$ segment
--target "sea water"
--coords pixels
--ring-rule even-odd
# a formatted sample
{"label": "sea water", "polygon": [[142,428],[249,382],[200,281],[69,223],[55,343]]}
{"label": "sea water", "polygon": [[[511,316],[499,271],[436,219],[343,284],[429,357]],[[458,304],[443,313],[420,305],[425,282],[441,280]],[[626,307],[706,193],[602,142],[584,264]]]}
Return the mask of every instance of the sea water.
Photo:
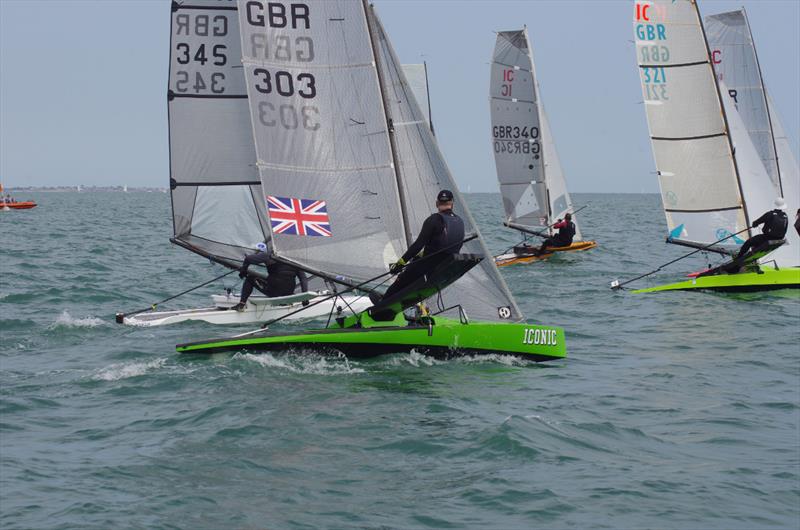
{"label": "sea water", "polygon": [[[540,365],[497,354],[439,362],[415,353],[358,360],[309,354],[256,354],[247,352],[185,357],[175,354],[176,343],[227,335],[237,330],[195,322],[163,328],[131,328],[114,324],[114,312],[139,309],[222,273],[223,269],[167,242],[171,232],[169,195],[131,191],[127,193],[28,193],[40,206],[30,211],[0,212],[0,528],[799,528],[800,519],[800,296],[790,292],[739,295],[677,292],[641,295],[609,290],[609,281],[637,276],[690,250],[663,244],[666,228],[657,195],[575,195],[575,205],[590,205],[577,216],[585,236],[598,241],[598,249],[501,270],[529,321],[564,327],[569,358]],[[502,227],[499,195],[467,196],[492,251],[498,253],[520,241],[518,234]],[[239,288],[234,275],[169,304],[163,309],[208,305],[210,293]],[[669,282],[709,264],[701,253],[633,286]]]}

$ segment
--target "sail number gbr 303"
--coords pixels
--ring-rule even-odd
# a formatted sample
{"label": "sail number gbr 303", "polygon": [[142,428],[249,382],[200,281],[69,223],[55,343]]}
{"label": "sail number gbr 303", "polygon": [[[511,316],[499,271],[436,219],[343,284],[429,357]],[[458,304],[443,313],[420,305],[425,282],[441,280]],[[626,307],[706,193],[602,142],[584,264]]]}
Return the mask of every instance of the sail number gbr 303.
{"label": "sail number gbr 303", "polygon": [[[263,66],[252,69],[251,78],[247,80],[255,91],[273,97],[277,96],[277,101],[259,101],[257,108],[258,123],[266,127],[280,127],[291,130],[300,127],[313,132],[320,128],[318,108],[311,104],[317,95],[316,79],[313,73],[305,71],[296,72],[298,64],[315,62],[315,43],[310,35],[290,35],[267,32],[268,28],[301,32],[311,30],[310,6],[303,3],[266,2],[253,0],[245,3],[244,21],[257,30],[244,32],[250,37],[243,45],[249,48],[249,57],[265,62]],[[275,63],[287,63],[287,69],[265,65]],[[274,34],[273,39],[268,38],[269,34]],[[293,71],[289,69],[290,63]]]}

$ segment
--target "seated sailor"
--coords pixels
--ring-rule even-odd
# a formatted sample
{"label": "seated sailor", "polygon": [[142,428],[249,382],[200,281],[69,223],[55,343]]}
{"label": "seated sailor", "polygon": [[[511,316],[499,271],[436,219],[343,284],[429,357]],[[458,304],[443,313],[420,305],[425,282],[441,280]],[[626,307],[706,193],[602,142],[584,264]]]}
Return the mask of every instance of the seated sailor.
{"label": "seated sailor", "polygon": [[742,246],[736,256],[736,259],[742,258],[748,255],[748,252],[757,252],[767,246],[770,241],[779,241],[784,238],[788,227],[788,217],[785,211],[787,207],[783,198],[779,197],[774,200],[775,208],[767,212],[757,219],[752,224],[753,229],[763,223],[762,234],[757,234],[746,241]]}
{"label": "seated sailor", "polygon": [[[390,271],[394,274],[399,273],[397,279],[387,290],[382,297],[374,293],[369,296],[374,305],[384,298],[388,298],[413,282],[418,278],[431,271],[449,255],[456,254],[460,251],[465,235],[465,228],[463,220],[453,212],[454,197],[452,192],[448,190],[441,190],[437,196],[436,202],[437,212],[430,215],[424,222],[417,238],[399,260],[390,266]],[[422,250],[422,257],[432,256],[436,252],[436,256],[416,260]]]}
{"label": "seated sailor", "polygon": [[564,220],[560,220],[552,227],[558,229],[558,233],[556,235],[544,240],[538,250],[538,254],[544,253],[547,247],[561,247],[570,246],[576,233],[576,228],[572,218],[571,213],[567,213],[564,218]]}
{"label": "seated sailor", "polygon": [[[239,277],[244,279],[239,303],[231,308],[239,311],[243,310],[254,288],[269,297],[287,296],[294,293],[296,286],[295,278],[299,280],[303,292],[308,292],[308,281],[304,271],[274,259],[268,249],[266,243],[260,242],[255,245],[257,252],[246,256],[239,271]],[[266,280],[248,275],[248,267],[254,264],[266,264],[268,275]],[[308,305],[307,299],[302,305]]]}

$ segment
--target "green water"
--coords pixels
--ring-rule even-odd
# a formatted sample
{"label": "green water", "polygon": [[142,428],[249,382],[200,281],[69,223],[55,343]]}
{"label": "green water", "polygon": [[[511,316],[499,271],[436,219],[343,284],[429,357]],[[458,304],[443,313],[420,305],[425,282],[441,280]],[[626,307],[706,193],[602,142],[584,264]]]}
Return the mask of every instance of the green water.
{"label": "green water", "polygon": [[[575,204],[591,204],[578,216],[585,236],[599,240],[599,249],[502,271],[529,321],[562,326],[567,334],[568,359],[537,365],[498,355],[437,362],[412,353],[359,361],[313,355],[221,354],[209,358],[179,357],[173,345],[229,332],[200,323],[148,329],[125,328],[112,322],[115,311],[136,309],[222,273],[222,269],[170,244],[169,196],[161,193],[32,193],[41,206],[31,211],[0,212],[0,333],[0,528],[799,528],[800,519],[800,297],[795,293],[728,295],[677,292],[643,296],[610,291],[607,283],[641,274],[681,254],[683,250],[662,243],[666,228],[656,195],[576,195]],[[493,252],[516,243],[516,235],[500,227],[499,196],[471,195],[469,201]],[[193,294],[165,308],[208,304],[208,294],[237,285],[231,280]],[[666,282],[707,264],[699,258],[675,264],[652,280]]]}

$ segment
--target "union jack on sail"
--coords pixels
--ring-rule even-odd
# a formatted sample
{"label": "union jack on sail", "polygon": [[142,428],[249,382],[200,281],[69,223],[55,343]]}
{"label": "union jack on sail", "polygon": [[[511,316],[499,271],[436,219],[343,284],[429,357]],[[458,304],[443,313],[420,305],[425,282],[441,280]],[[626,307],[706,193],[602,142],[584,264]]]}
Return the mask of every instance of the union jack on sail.
{"label": "union jack on sail", "polygon": [[306,199],[266,196],[269,214],[273,233],[278,234],[289,234],[293,235],[330,237],[332,233],[330,229],[330,222],[325,201]]}

